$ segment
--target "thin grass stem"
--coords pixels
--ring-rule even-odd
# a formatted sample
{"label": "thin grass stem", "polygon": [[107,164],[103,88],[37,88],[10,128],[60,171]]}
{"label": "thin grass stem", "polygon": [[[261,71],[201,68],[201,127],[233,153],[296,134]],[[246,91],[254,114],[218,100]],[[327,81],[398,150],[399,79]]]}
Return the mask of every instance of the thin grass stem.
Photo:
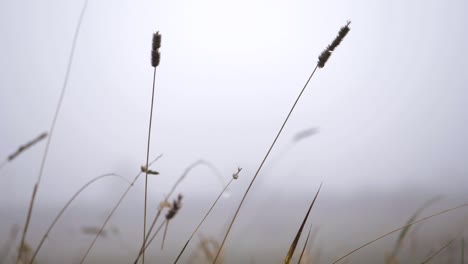
{"label": "thin grass stem", "polygon": [[99,180],[108,177],[115,177],[122,180],[126,182],[130,185],[132,183],[125,178],[124,177],[114,173],[107,173],[109,174],[104,174],[94,178],[81,187],[67,202],[65,205],[59,212],[52,222],[44,235],[41,240],[35,251],[29,263],[32,264],[34,261],[38,253],[46,239],[49,235],[55,225],[66,210],[79,194],[89,187],[90,185]]}
{"label": "thin grass stem", "polygon": [[318,68],[316,65],[296,99],[288,114],[274,139],[262,161],[259,166],[246,191],[243,196],[239,205],[230,223],[226,233],[220,246],[214,259],[212,263],[216,263],[217,260],[229,234],[240,210],[254,182],[262,168],[270,153],[283,130],[292,113],[301,97],[311,79]]}
{"label": "thin grass stem", "polygon": [[449,245],[456,239],[454,238],[452,239],[447,242],[440,248],[435,252],[432,254],[422,262],[420,263],[423,264],[427,263],[443,250],[449,246]]}
{"label": "thin grass stem", "polygon": [[[155,86],[155,81],[156,77],[157,67],[154,67],[153,81],[152,90],[151,107],[150,111],[149,124],[147,142],[147,154],[146,162],[145,179],[145,184],[144,205],[144,215],[143,236],[143,245],[145,245],[146,241],[146,233],[147,211],[147,203],[148,181],[148,169],[150,144],[151,136],[152,121],[153,111],[154,102]],[[144,264],[145,262],[145,250],[143,250],[142,259],[142,263]]]}
{"label": "thin grass stem", "polygon": [[[89,254],[95,243],[100,236],[105,227],[121,203],[135,183],[138,179],[142,172],[140,171],[135,177],[134,179],[118,201],[105,220],[101,226],[100,230],[98,231],[90,245],[87,249],[84,255],[80,261],[80,264],[84,263],[84,262],[86,258]],[[152,161],[147,167],[148,170],[150,166],[162,157],[162,153]]]}
{"label": "thin grass stem", "polygon": [[141,256],[142,256],[142,252],[147,249],[152,242],[155,238],[164,225],[166,224],[167,220],[164,220],[156,230],[152,237],[148,240],[146,241],[149,241],[145,244],[145,248],[141,248],[137,257],[135,261],[134,260],[134,264],[137,264],[138,261]]}
{"label": "thin grass stem", "polygon": [[[165,197],[165,201],[167,201],[174,192],[178,186],[187,176],[193,169],[199,166],[203,165],[209,168],[218,178],[222,178],[222,177],[219,172],[219,171],[214,165],[207,161],[201,159],[196,161],[186,168],[182,174],[174,184],[169,192]],[[145,237],[146,241],[150,235],[160,216],[162,212],[163,208],[159,207],[158,210],[146,235]],[[140,248],[143,248],[146,243],[145,241]]]}
{"label": "thin grass stem", "polygon": [[[38,188],[42,178],[45,165],[46,162],[51,141],[55,128],[56,123],[61,107],[68,84],[68,81],[75,52],[77,42],[81,26],[87,6],[89,0],[85,0],[84,4],[81,11],[76,29],[73,38],[71,50],[69,56],[66,72],[59,99],[49,131],[49,136],[47,137],[46,144],[40,167],[36,183],[35,183],[30,203],[26,220],[24,227],[20,244],[19,248],[22,249],[24,246],[25,240],[28,230]],[[17,263],[20,261],[21,251],[20,251],[17,257],[16,262]]]}
{"label": "thin grass stem", "polygon": [[235,178],[231,179],[222,191],[218,196],[208,211],[198,225],[189,238],[186,242],[179,254],[174,262],[174,264],[176,264],[179,260],[186,248],[194,236],[198,231],[201,226],[204,222],[221,197],[222,197],[223,193],[227,190],[234,179]]}
{"label": "thin grass stem", "polygon": [[468,206],[468,202],[467,204],[463,204],[449,209],[444,210],[439,212],[423,218],[412,222],[400,227],[386,233],[364,244],[359,247],[340,257],[331,264],[333,264],[337,263],[342,260],[361,249],[385,237],[391,234],[392,234],[417,223],[424,221],[439,215],[443,214]]}

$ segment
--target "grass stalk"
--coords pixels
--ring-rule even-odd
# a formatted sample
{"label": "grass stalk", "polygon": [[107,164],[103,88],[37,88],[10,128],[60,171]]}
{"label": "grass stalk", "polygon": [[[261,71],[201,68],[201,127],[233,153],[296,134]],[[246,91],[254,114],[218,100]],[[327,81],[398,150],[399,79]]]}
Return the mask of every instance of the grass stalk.
{"label": "grass stalk", "polygon": [[[222,177],[219,172],[219,171],[214,165],[209,162],[202,159],[196,161],[187,167],[181,175],[174,184],[167,195],[165,197],[164,201],[166,201],[167,202],[170,197],[175,191],[178,186],[188,175],[192,170],[199,166],[205,166],[209,168],[217,177],[222,179]],[[159,206],[158,210],[147,233],[144,240],[148,240],[148,239],[160,216],[162,212],[163,208],[163,207]],[[145,246],[146,242],[145,241],[142,245],[140,250],[148,246]],[[237,176],[241,169],[239,167],[237,174],[236,174]]]}
{"label": "grass stalk", "polygon": [[[164,201],[168,201],[170,197],[174,192],[179,184],[186,178],[189,173],[190,172],[195,168],[202,165],[206,166],[213,171],[213,173],[217,175],[219,177],[221,177],[216,167],[209,162],[204,160],[197,160],[197,161],[193,163],[185,169],[181,176],[178,179],[174,184],[169,192],[165,197]],[[151,225],[146,235],[145,239],[147,240],[151,233],[154,227],[162,212],[163,208],[163,207],[160,206],[157,211],[156,215],[153,220]],[[145,247],[144,246],[143,244],[141,248]]]}
{"label": "grass stalk", "polygon": [[[49,137],[47,137],[46,144],[40,167],[36,183],[35,183],[30,203],[26,220],[24,227],[20,244],[20,249],[24,247],[25,240],[28,230],[38,188],[40,184],[48,154],[48,152],[55,127],[64,97],[68,83],[68,81],[75,52],[77,42],[81,26],[87,6],[89,0],[85,0],[81,11],[76,29],[74,35],[71,50],[69,56],[67,68],[59,99],[49,131]],[[16,263],[20,262],[21,252],[20,252],[17,257]]]}
{"label": "grass stalk", "polygon": [[[156,67],[154,67],[153,82],[152,94],[151,105],[148,134],[147,141],[147,151],[146,168],[148,168],[149,158],[150,141],[151,137],[152,119],[153,112],[154,98],[155,89]],[[145,184],[144,205],[144,215],[143,236],[143,244],[145,244],[146,229],[147,213],[147,198],[148,186],[147,188],[148,182],[148,170],[145,170]],[[145,254],[143,250],[142,263],[144,264],[145,262],[145,257],[144,259]]]}
{"label": "grass stalk", "polygon": [[150,108],[149,124],[147,142],[146,160],[145,181],[144,204],[144,210],[143,233],[143,250],[142,263],[145,264],[145,253],[144,246],[146,242],[146,234],[147,212],[147,203],[148,181],[148,172],[150,143],[151,137],[152,121],[154,102],[155,88],[155,84],[157,69],[158,64],[159,66],[160,59],[160,55],[159,50],[161,42],[161,35],[157,32],[153,34],[152,44],[151,59],[151,63],[154,68],[152,87],[151,107]]}
{"label": "grass stalk", "polygon": [[[140,171],[135,177],[134,179],[129,186],[122,195],[121,197],[111,211],[101,226],[99,230],[96,234],[93,240],[87,249],[80,261],[80,264],[84,263],[85,260],[89,254],[95,243],[100,236],[108,222],[109,222],[111,218],[130,190],[138,179],[142,172]],[[146,168],[149,169],[150,166],[162,157],[162,153],[152,161]]]}
{"label": "grass stalk", "polygon": [[423,264],[427,263],[432,259],[438,254],[450,245],[455,239],[454,237],[453,239],[452,239],[447,242],[440,248],[432,254],[422,262],[420,263]]}
{"label": "grass stalk", "polygon": [[386,233],[356,248],[335,260],[335,261],[331,263],[333,264],[337,263],[342,260],[361,249],[385,237],[408,227],[409,226],[419,223],[432,218],[436,216],[440,215],[468,206],[468,203],[441,211],[418,220],[412,222],[400,227]]}
{"label": "grass stalk", "polygon": [[205,215],[193,232],[184,245],[182,249],[179,253],[174,263],[175,264],[177,263],[184,252],[186,248],[194,236],[198,231],[201,226],[204,222],[223,194],[228,188],[232,182],[233,182],[234,178],[232,178],[225,187],[222,191],[218,196]]}
{"label": "grass stalk", "polygon": [[308,84],[318,68],[323,68],[328,60],[332,53],[341,42],[350,30],[349,26],[350,22],[347,22],[346,26],[342,27],[339,32],[337,36],[332,43],[328,46],[326,50],[322,52],[316,65],[296,99],[289,112],[267,152],[259,166],[242,198],[240,203],[230,223],[226,233],[224,237],[216,255],[212,263],[215,264],[222,250],[228,236],[236,219],[241,208],[254,182],[262,168],[270,153],[283,130],[290,117]]}
{"label": "grass stalk", "polygon": [[[406,228],[402,229],[399,235],[391,254],[389,257],[390,261],[391,260],[396,258],[402,246],[404,239],[408,233],[411,227],[412,226],[407,226]],[[412,222],[416,220],[423,211],[425,209],[442,198],[442,196],[438,196],[431,199],[424,203],[421,207],[417,209],[415,213],[408,219],[407,224]]]}
{"label": "grass stalk", "polygon": [[145,248],[141,248],[137,257],[133,263],[136,264],[142,255],[143,251],[146,250],[155,238],[164,225],[167,223],[167,220],[164,220],[156,230],[152,237],[148,239],[147,238],[147,243],[145,243]]}
{"label": "grass stalk", "polygon": [[89,187],[90,185],[99,180],[108,177],[115,177],[122,180],[126,182],[130,185],[131,184],[128,180],[121,176],[117,174],[113,173],[107,173],[109,174],[104,174],[94,178],[81,187],[67,202],[63,208],[61,209],[48,228],[46,232],[43,236],[39,244],[34,252],[32,257],[30,261],[30,264],[32,264],[34,261],[37,255],[43,244],[55,225],[66,210],[79,194]]}
{"label": "grass stalk", "polygon": [[269,155],[275,144],[282,132],[285,126],[297,104],[311,79],[318,68],[318,66],[316,66],[303,87],[290,110],[278,132],[259,166],[246,191],[243,196],[239,205],[230,223],[226,233],[223,239],[215,257],[212,263],[216,263],[217,260],[229,234],[240,210],[254,182],[262,168]]}
{"label": "grass stalk", "polygon": [[[298,242],[302,233],[304,227],[306,223],[312,208],[318,196],[322,186],[322,183],[321,183],[313,200],[310,205],[308,210],[298,231],[295,237],[285,258],[284,263],[286,264],[290,264],[291,261]],[[301,257],[302,259],[302,255],[301,253]],[[309,233],[310,235],[310,230]]]}

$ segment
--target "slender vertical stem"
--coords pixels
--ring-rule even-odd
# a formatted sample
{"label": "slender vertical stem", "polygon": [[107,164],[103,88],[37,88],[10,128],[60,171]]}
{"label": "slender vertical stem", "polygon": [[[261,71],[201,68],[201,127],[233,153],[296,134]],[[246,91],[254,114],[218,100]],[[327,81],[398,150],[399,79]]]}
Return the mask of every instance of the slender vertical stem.
{"label": "slender vertical stem", "polygon": [[319,66],[315,66],[315,67],[298,96],[295,101],[287,116],[277,134],[265,156],[259,166],[245,193],[230,223],[226,233],[216,255],[212,264],[216,263],[221,251],[230,232],[234,222],[236,220],[237,216],[252,185],[263,166],[270,153],[283,130],[293,111],[298,102],[306,88],[309,82]]}
{"label": "slender vertical stem", "polygon": [[145,186],[144,207],[144,216],[143,237],[143,242],[142,263],[144,264],[145,262],[145,253],[146,233],[147,211],[147,205],[148,173],[149,156],[150,144],[151,135],[152,121],[153,110],[154,100],[155,88],[156,68],[158,67],[154,67],[153,83],[152,88],[151,108],[150,110],[149,127],[148,131],[147,150],[146,166],[145,175]]}
{"label": "slender vertical stem", "polygon": [[149,246],[155,238],[164,225],[166,224],[167,220],[164,220],[156,230],[152,237],[148,240],[148,243],[146,243],[145,248],[141,248],[137,257],[135,261],[134,260],[134,264],[138,264],[137,263],[139,259],[142,255],[142,253],[145,249],[149,247]]}
{"label": "slender vertical stem", "polygon": [[56,108],[51,126],[49,130],[49,136],[46,141],[46,145],[42,159],[38,176],[37,181],[35,185],[29,207],[25,225],[24,227],[20,245],[20,251],[17,257],[17,264],[20,260],[21,250],[24,246],[25,240],[29,226],[32,213],[37,192],[43,173],[48,154],[50,143],[52,138],[56,123],[61,107],[66,90],[73,60],[76,46],[81,26],[86,9],[87,8],[88,0],[85,0],[75,31],[71,49],[69,56],[68,63],[62,88],[57,107]]}

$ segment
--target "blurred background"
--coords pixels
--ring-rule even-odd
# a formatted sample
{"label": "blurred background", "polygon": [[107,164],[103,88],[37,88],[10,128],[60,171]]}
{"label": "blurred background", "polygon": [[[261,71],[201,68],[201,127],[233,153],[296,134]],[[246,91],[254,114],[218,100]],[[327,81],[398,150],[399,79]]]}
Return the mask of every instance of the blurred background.
{"label": "blurred background", "polygon": [[[82,24],[66,93],[51,144],[26,241],[34,248],[58,211],[79,188],[94,177],[113,172],[132,181],[145,161],[153,69],[150,64],[151,38],[156,30],[162,34],[161,61],[158,70],[150,156],[164,155],[152,168],[161,174],[149,179],[150,216],[154,216],[157,206],[187,167],[201,159],[215,165],[217,173],[205,165],[194,168],[175,192],[184,194],[184,207],[169,226],[165,249],[160,251],[160,237],[148,252],[148,259],[156,263],[170,263],[231,176],[241,166],[242,171],[199,232],[204,236],[220,242],[242,196],[299,92],[316,64],[318,56],[334,38],[341,27],[351,20],[351,31],[326,64],[313,78],[249,194],[225,246],[225,263],[278,263],[282,261],[321,182],[323,187],[310,217],[316,234],[310,250],[315,263],[328,263],[358,246],[404,223],[427,201],[438,196],[443,197],[422,212],[422,216],[467,202],[468,113],[466,109],[468,94],[468,40],[466,33],[468,2],[463,0],[395,1],[270,1],[262,0],[213,1],[124,1],[90,0]],[[63,82],[74,32],[84,1],[60,1],[2,0],[0,4],[0,156],[1,163],[20,146],[49,129]],[[77,263],[93,238],[83,229],[99,226],[128,186],[124,181],[109,178],[95,183],[78,197],[50,235],[38,257],[38,263]],[[0,246],[13,244],[4,263],[11,263],[20,239],[10,239],[12,230],[22,228],[45,146],[44,140],[0,169]],[[142,236],[144,181],[141,176],[109,224],[107,236],[99,239],[89,258],[89,263],[130,263],[138,251]],[[435,218],[412,229],[400,257],[401,263],[422,260],[449,239],[457,236],[457,242],[434,259],[434,263],[447,263],[461,252],[459,240],[467,236],[468,210],[462,209]],[[386,254],[390,254],[397,238],[395,234],[360,251],[348,259],[348,263],[384,263]],[[200,238],[196,236],[181,260],[196,263]]]}

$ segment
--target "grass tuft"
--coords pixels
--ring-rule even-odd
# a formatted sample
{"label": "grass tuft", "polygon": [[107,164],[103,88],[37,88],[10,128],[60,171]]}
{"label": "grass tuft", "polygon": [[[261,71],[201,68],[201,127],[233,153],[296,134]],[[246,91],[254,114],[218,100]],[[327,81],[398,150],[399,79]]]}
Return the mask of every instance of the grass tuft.
{"label": "grass tuft", "polygon": [[[22,249],[24,245],[29,226],[37,192],[39,186],[42,178],[44,169],[48,154],[48,152],[55,127],[68,84],[68,81],[75,52],[77,42],[81,26],[87,6],[89,0],[85,0],[84,4],[82,8],[78,22],[75,31],[71,49],[69,56],[67,68],[59,99],[49,131],[49,135],[47,138],[46,144],[41,163],[36,183],[35,183],[24,227],[19,248]],[[21,249],[17,257],[16,264],[20,261],[22,252]]]}

